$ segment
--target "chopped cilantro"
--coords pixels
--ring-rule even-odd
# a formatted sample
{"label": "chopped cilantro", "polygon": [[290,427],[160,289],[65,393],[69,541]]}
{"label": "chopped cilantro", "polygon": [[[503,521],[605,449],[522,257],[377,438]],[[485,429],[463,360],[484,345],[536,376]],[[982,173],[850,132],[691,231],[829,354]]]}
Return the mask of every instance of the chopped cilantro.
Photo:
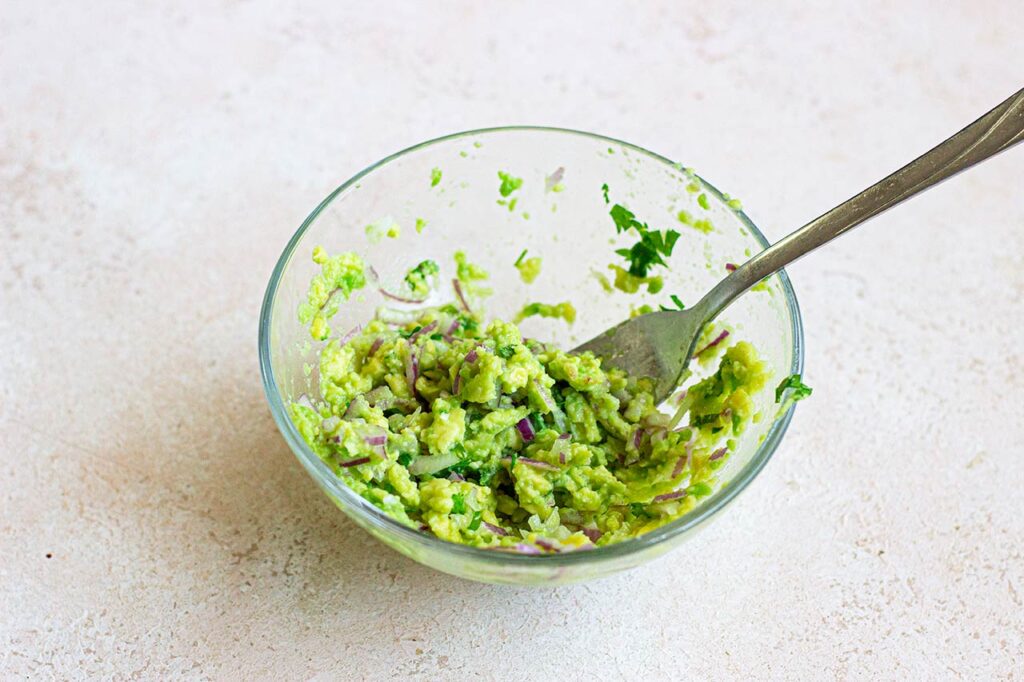
{"label": "chopped cilantro", "polygon": [[546,428],[546,425],[543,420],[540,414],[535,412],[529,414],[528,418],[535,431],[538,432]]}
{"label": "chopped cilantro", "polygon": [[412,455],[408,453],[401,453],[397,459],[398,464],[402,466],[408,467],[412,460]]}
{"label": "chopped cilantro", "polygon": [[528,250],[527,249],[523,249],[523,250],[517,259],[514,264],[515,267],[519,267],[526,255]]}
{"label": "chopped cilantro", "polygon": [[520,188],[523,182],[522,178],[516,178],[504,171],[498,171],[498,175],[501,181],[499,192],[502,197],[507,197],[513,192]]}
{"label": "chopped cilantro", "polygon": [[480,485],[487,485],[491,481],[498,471],[498,465],[490,465],[492,466],[483,467],[480,471],[479,481]]}
{"label": "chopped cilantro", "polygon": [[429,338],[436,341],[441,340],[444,338],[443,334],[439,333],[432,333]]}
{"label": "chopped cilantro", "polygon": [[451,513],[456,514],[460,514],[465,512],[466,508],[464,496],[461,494],[454,494],[452,497],[452,508]]}
{"label": "chopped cilantro", "polygon": [[793,374],[782,381],[776,389],[775,396],[775,402],[778,403],[782,401],[783,395],[787,389],[793,389],[791,396],[793,402],[801,400],[811,395],[813,389],[802,382],[800,374]]}
{"label": "chopped cilantro", "polygon": [[480,526],[482,521],[482,515],[480,511],[475,511],[470,522],[467,527],[469,530],[473,531],[477,530]]}
{"label": "chopped cilantro", "polygon": [[423,326],[417,325],[410,331],[399,331],[399,335],[403,338],[407,339],[421,330]]}
{"label": "chopped cilantro", "polygon": [[670,298],[676,307],[676,308],[669,307],[661,304],[660,309],[664,311],[668,311],[677,309],[680,310],[685,310],[685,306],[682,302],[677,295],[671,294]]}
{"label": "chopped cilantro", "polygon": [[609,187],[607,183],[605,183],[601,187],[605,204],[610,204],[609,195]]}
{"label": "chopped cilantro", "polygon": [[645,506],[641,503],[632,503],[628,505],[631,512],[634,516],[647,518],[651,517]]}
{"label": "chopped cilantro", "polygon": [[514,468],[516,465],[519,457],[518,453],[513,452],[510,457],[510,468]]}
{"label": "chopped cilantro", "polygon": [[504,359],[509,359],[514,355],[516,350],[514,345],[507,345],[501,347],[496,350],[496,354],[500,357]]}
{"label": "chopped cilantro", "polygon": [[442,178],[442,171],[438,168],[434,167],[431,171],[431,187],[437,186],[440,182]]}
{"label": "chopped cilantro", "polygon": [[641,239],[629,249],[617,249],[616,253],[629,261],[629,274],[639,277],[645,277],[651,266],[658,265],[666,265],[663,257],[671,256],[675,244],[681,234],[674,230],[659,231],[650,229],[647,224],[638,221],[633,213],[620,204],[615,204],[609,213],[615,224],[617,233],[621,234],[633,228]]}

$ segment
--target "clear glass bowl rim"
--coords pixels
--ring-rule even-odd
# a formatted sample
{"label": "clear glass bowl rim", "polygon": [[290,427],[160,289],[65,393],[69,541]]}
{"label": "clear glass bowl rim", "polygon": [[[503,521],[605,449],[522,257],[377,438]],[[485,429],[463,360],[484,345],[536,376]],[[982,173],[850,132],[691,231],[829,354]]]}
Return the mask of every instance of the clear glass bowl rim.
{"label": "clear glass bowl rim", "polygon": [[[426,147],[468,137],[507,132],[532,132],[579,136],[627,148],[676,169],[682,165],[639,146],[614,138],[594,133],[559,127],[512,125],[469,130],[427,140],[385,157],[357,173],[328,195],[308,216],[289,241],[278,260],[269,281],[260,311],[258,344],[262,384],[276,424],[293,452],[326,488],[352,512],[384,533],[397,536],[405,542],[445,552],[467,561],[491,564],[556,568],[613,561],[644,550],[694,529],[707,521],[741,493],[766,465],[781,442],[793,416],[793,406],[774,424],[750,460],[732,479],[692,512],[643,535],[589,550],[554,554],[528,555],[456,544],[410,528],[400,523],[349,489],[307,445],[288,416],[271,365],[270,330],[273,306],[280,281],[301,238],[322,212],[337,196],[372,172],[394,160]],[[782,270],[778,273],[790,319],[793,344],[790,374],[802,374],[804,358],[804,342],[802,322],[796,297],[787,274]],[[735,213],[764,249],[771,244],[744,212],[740,210]],[[701,177],[696,176],[704,188],[720,202],[726,201],[720,191]]]}

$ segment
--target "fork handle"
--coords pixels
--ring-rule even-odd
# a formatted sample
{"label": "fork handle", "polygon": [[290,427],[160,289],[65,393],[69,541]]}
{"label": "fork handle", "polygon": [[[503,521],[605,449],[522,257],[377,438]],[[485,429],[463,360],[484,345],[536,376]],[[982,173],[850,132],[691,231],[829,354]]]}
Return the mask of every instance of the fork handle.
{"label": "fork handle", "polygon": [[737,297],[763,279],[808,253],[873,217],[956,174],[1007,149],[1024,140],[1024,88],[953,136],[892,174],[807,224],[753,257],[712,288],[695,307],[702,310],[706,322],[714,318]]}

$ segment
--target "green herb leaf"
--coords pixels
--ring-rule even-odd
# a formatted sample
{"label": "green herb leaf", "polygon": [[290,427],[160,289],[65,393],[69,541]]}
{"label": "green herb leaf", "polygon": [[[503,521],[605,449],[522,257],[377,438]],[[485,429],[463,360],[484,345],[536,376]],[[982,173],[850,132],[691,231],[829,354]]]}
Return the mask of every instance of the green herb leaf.
{"label": "green herb leaf", "polygon": [[397,459],[399,465],[407,467],[411,463],[412,459],[412,455],[408,453],[401,453]]}
{"label": "green herb leaf", "polygon": [[791,397],[794,402],[804,399],[812,394],[813,389],[802,382],[800,374],[794,374],[783,380],[776,389],[775,396],[775,403],[781,403],[784,392],[788,389],[793,389]]}
{"label": "green herb leaf", "polygon": [[527,254],[528,249],[523,249],[523,250],[513,265],[518,268]]}
{"label": "green herb leaf", "polygon": [[482,519],[482,515],[480,511],[475,511],[470,522],[467,527],[469,530],[474,531],[480,527]]}
{"label": "green herb leaf", "polygon": [[604,200],[606,204],[610,203],[609,196],[609,187],[607,183],[606,183],[601,186]]}
{"label": "green herb leaf", "polygon": [[496,354],[500,357],[507,360],[512,357],[515,353],[516,349],[514,345],[507,345],[501,347],[496,350]]}
{"label": "green herb leaf", "polygon": [[454,494],[452,497],[452,508],[451,513],[456,514],[460,514],[465,512],[466,508],[464,496],[460,494]]}

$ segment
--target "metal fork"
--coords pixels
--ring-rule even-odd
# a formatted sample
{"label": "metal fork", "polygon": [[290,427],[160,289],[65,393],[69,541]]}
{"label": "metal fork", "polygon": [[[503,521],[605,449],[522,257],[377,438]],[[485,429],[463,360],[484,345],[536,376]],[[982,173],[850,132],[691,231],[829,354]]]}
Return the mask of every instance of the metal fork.
{"label": "metal fork", "polygon": [[574,352],[589,351],[603,358],[605,365],[620,368],[633,376],[650,378],[656,380],[655,399],[660,403],[677,387],[705,326],[739,296],[766,277],[849,230],[950,177],[1024,140],[1024,90],[1021,90],[959,132],[897,171],[797,230],[749,260],[723,279],[695,305],[687,310],[654,312],[623,322],[576,348]]}

